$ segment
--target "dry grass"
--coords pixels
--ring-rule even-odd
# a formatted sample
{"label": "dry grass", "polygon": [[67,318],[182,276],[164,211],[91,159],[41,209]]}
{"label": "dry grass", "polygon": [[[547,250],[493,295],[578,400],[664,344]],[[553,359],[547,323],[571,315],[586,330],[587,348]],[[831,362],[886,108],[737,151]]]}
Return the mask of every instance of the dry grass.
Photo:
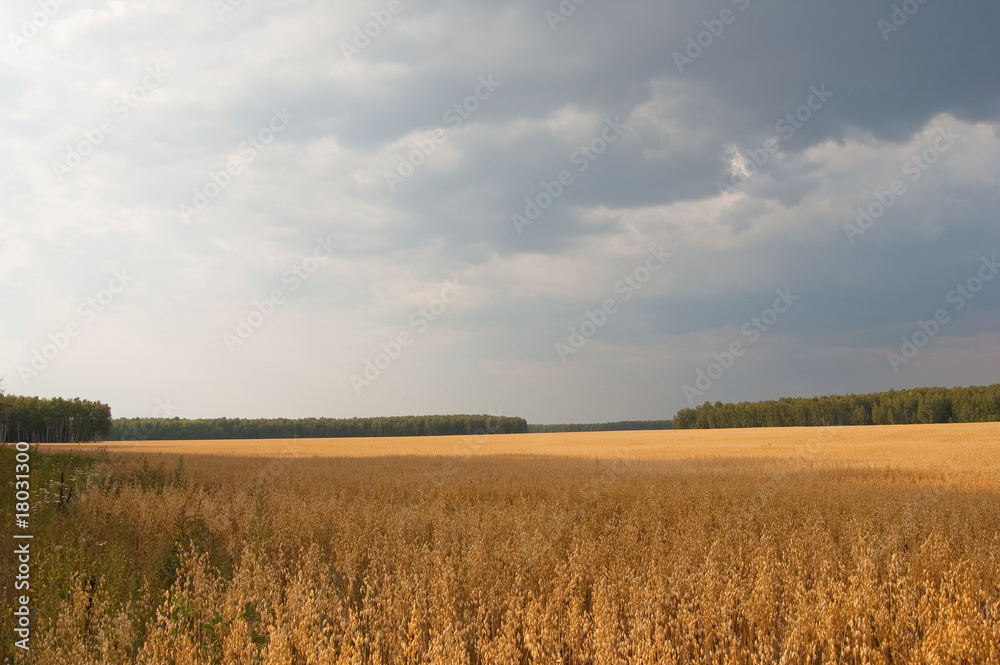
{"label": "dry grass", "polygon": [[[95,466],[68,509],[52,515],[49,530],[38,537],[40,573],[49,585],[38,598],[40,636],[26,663],[318,663],[1000,663],[1000,483],[997,479],[998,425],[884,428],[528,435],[461,441],[454,439],[381,441],[377,457],[357,457],[357,442],[292,442],[340,458],[294,459],[186,455],[184,471],[176,472],[177,455],[151,455],[145,468],[135,455],[116,456]],[[396,457],[397,446],[439,455]],[[230,452],[231,442],[216,442],[213,452]]]}

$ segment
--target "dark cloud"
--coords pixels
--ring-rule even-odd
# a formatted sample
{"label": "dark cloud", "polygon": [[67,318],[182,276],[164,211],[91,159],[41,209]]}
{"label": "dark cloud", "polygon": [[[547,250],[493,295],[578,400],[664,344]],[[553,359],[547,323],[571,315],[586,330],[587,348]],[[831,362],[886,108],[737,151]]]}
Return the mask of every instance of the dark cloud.
{"label": "dark cloud", "polygon": [[[348,60],[342,48],[386,3],[241,5],[219,18],[210,2],[139,6],[76,1],[18,50],[0,53],[4,210],[0,214],[1,367],[11,391],[106,398],[119,415],[146,415],[164,395],[181,404],[181,415],[342,415],[502,409],[539,422],[669,417],[686,403],[680,388],[774,299],[774,289],[790,287],[802,297],[715,387],[709,399],[739,399],[989,382],[990,364],[974,362],[999,352],[1000,280],[985,287],[909,365],[894,373],[884,355],[976,271],[982,257],[999,253],[1000,122],[1000,6],[973,1],[785,3],[770,0],[585,3],[552,30],[546,11],[559,11],[560,2],[411,2]],[[18,369],[121,266],[138,277],[40,376],[23,385]],[[348,379],[403,330],[415,341],[368,391],[356,395]],[[554,346],[608,297],[621,308],[564,364]],[[222,340],[277,288],[285,302],[232,354]],[[661,244],[674,255],[627,303],[615,286]],[[511,221],[565,170],[574,178],[521,234]],[[283,277],[313,252],[318,238],[333,238],[341,247],[295,288]],[[142,82],[151,65],[162,69],[165,80],[122,118],[111,104]],[[246,141],[266,128],[276,107],[295,116],[274,141],[246,156]],[[904,189],[861,234],[848,227],[896,182]],[[457,124],[448,111],[474,94],[483,76],[501,83]],[[390,189],[386,174],[430,139],[435,149]],[[466,285],[460,298],[415,327],[450,279]],[[60,179],[52,164],[74,150],[88,151],[80,166]],[[205,210],[184,222],[181,205],[193,205],[196,191],[213,193]],[[3,9],[7,25],[18,26],[35,6],[21,3]],[[618,117],[629,129],[603,148],[597,137]],[[109,116],[115,129],[90,147],[79,143]],[[580,149],[594,141],[600,153],[581,170]],[[938,151],[936,128],[962,136]],[[239,173],[219,176],[237,156]]]}

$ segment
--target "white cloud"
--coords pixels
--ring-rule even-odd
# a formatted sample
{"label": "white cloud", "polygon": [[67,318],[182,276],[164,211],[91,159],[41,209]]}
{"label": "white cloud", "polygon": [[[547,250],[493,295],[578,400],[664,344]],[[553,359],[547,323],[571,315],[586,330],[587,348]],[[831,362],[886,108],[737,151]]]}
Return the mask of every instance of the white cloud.
{"label": "white cloud", "polygon": [[[888,47],[877,33],[857,38],[856,25],[872,12],[858,0],[833,19],[816,6],[794,14],[768,1],[680,76],[668,56],[705,13],[697,3],[589,5],[553,34],[538,7],[517,2],[410,5],[350,63],[340,50],[373,7],[296,2],[270,6],[244,3],[219,20],[208,1],[144,4],[74,1],[19,51],[0,50],[2,98],[0,248],[0,369],[13,391],[107,399],[117,415],[144,415],[155,397],[170,393],[188,415],[327,415],[504,410],[537,422],[669,417],[685,403],[678,384],[778,287],[799,287],[804,299],[781,333],[733,372],[719,399],[878,389],[905,385],[982,382],[982,367],[969,359],[996,351],[984,327],[996,320],[1000,291],[975,302],[976,311],[902,378],[879,364],[880,353],[982,253],[1000,252],[997,117],[988,100],[996,74],[980,65],[998,46],[976,26],[989,25],[989,8],[926,9],[940,39],[929,40],[916,23]],[[552,345],[655,244],[675,257],[569,364],[559,363]],[[120,264],[137,272],[137,284],[26,388],[16,370]],[[455,277],[469,289],[361,399],[351,390],[347,377]],[[570,154],[616,115],[628,120],[629,132],[599,157],[524,234],[514,232],[509,215],[569,163]],[[935,142],[935,127],[951,127],[963,137],[901,194],[888,212],[851,245],[843,229],[879,189],[902,177],[905,162]],[[743,169],[780,119],[823,80],[836,94],[735,193],[720,195],[716,183]],[[275,287],[288,290],[288,301],[246,345],[229,355],[221,336]],[[293,293],[281,276],[328,234],[341,245],[338,255]],[[177,210],[235,157],[242,168],[203,213],[184,225]],[[504,83],[460,128],[449,127],[442,114],[491,73]],[[438,129],[447,137],[405,183],[390,192],[383,174]],[[51,166],[107,117],[115,129],[61,182]],[[295,114],[287,129],[250,161],[240,144],[266,126],[275,107]],[[163,69],[163,82],[120,118],[112,104],[143,81],[151,63]],[[36,5],[20,2],[3,9],[7,25],[17,27]],[[977,59],[956,54],[955,34],[979,44]]]}

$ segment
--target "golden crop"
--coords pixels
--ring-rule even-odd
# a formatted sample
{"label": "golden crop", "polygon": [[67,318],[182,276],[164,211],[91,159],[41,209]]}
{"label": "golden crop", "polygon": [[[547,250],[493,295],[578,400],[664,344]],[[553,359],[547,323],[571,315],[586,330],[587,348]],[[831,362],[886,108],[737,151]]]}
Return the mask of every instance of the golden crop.
{"label": "golden crop", "polygon": [[[22,663],[255,664],[318,663],[732,663],[1000,663],[1000,425],[910,427],[520,435],[427,441],[385,441],[381,457],[356,457],[358,442],[292,442],[295,456],[336,453],[343,457],[290,458],[192,455],[189,442],[181,471],[175,454],[117,453],[89,470],[67,506],[52,511],[44,532],[37,534],[39,578],[49,585],[38,597],[38,640]],[[405,445],[418,455],[397,456]]]}

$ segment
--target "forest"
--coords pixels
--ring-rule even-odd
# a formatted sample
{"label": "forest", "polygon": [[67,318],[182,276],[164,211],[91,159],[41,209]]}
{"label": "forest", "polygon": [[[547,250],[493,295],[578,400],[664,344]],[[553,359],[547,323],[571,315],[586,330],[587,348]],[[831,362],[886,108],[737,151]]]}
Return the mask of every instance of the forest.
{"label": "forest", "polygon": [[531,433],[585,432],[596,431],[654,430],[671,429],[671,420],[646,420],[644,421],[622,421],[601,423],[577,424],[529,425],[527,431]]}
{"label": "forest", "polygon": [[525,433],[528,427],[524,418],[483,415],[433,415],[427,416],[374,417],[341,419],[325,418],[288,419],[284,418],[258,419],[225,418],[207,419],[125,418],[115,419],[108,435],[108,440],[151,440],[243,439],[288,438],[385,437],[414,436]]}
{"label": "forest", "polygon": [[484,415],[442,415],[357,418],[249,419],[112,418],[109,405],[80,399],[44,398],[0,394],[0,441],[37,443],[115,440],[154,440],[375,437],[569,432],[668,429],[909,424],[1000,421],[1000,384],[988,386],[919,388],[857,395],[839,395],[805,398],[784,398],[762,402],[710,403],[678,411],[673,420],[635,421],[581,424],[528,425],[524,418]]}
{"label": "forest", "polygon": [[674,429],[804,426],[870,425],[990,422],[1000,421],[1000,383],[988,386],[921,388],[855,395],[802,398],[784,398],[769,401],[730,403],[716,402],[679,410],[672,421]]}
{"label": "forest", "polygon": [[23,442],[33,443],[101,441],[112,429],[111,409],[107,404],[77,399],[70,400],[59,398],[46,399],[37,397],[6,395],[0,390],[0,442]]}

